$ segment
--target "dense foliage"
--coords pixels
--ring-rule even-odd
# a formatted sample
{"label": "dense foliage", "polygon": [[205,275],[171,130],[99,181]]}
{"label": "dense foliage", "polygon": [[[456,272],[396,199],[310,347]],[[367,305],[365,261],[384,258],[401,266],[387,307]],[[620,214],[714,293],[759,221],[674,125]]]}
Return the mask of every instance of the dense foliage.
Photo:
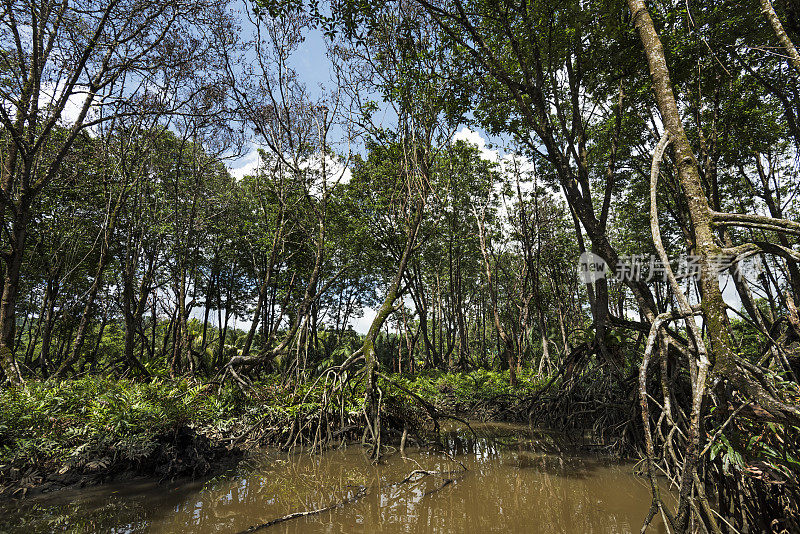
{"label": "dense foliage", "polygon": [[[259,437],[288,447],[360,437],[380,459],[387,434],[422,430],[464,410],[585,431],[620,453],[640,455],[654,495],[646,523],[658,513],[676,532],[800,531],[798,441],[800,425],[800,179],[798,173],[800,74],[800,10],[794,1],[713,2],[428,0],[335,2],[262,0],[238,14],[226,0],[44,3],[13,0],[0,13],[0,293],[0,453],[4,468],[149,459],[167,436],[191,428],[229,442]],[[328,88],[310,91],[292,64],[309,31],[323,30],[333,79]],[[249,150],[256,164],[235,176],[225,164]],[[578,277],[579,257],[606,270]],[[674,507],[660,495],[662,476],[678,499]],[[497,146],[475,145],[476,130],[492,136]]]}

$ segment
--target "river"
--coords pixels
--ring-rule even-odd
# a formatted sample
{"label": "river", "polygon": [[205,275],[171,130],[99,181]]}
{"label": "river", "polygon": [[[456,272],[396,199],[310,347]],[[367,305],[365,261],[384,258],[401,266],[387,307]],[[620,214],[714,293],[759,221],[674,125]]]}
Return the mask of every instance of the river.
{"label": "river", "polygon": [[[344,500],[352,500],[330,511],[289,520],[259,531],[287,533],[469,533],[492,532],[515,533],[638,533],[650,505],[650,492],[645,480],[632,474],[632,465],[600,454],[589,454],[562,435],[502,424],[473,424],[474,434],[465,428],[452,428],[442,433],[444,450],[436,452],[408,447],[403,455],[395,451],[379,465],[371,465],[358,445],[314,455],[264,451],[251,455],[232,472],[202,482],[158,484],[154,481],[137,481],[58,492],[0,506],[0,532],[74,532],[235,533],[294,512],[319,509]],[[649,532],[663,532],[663,526],[655,520]]]}

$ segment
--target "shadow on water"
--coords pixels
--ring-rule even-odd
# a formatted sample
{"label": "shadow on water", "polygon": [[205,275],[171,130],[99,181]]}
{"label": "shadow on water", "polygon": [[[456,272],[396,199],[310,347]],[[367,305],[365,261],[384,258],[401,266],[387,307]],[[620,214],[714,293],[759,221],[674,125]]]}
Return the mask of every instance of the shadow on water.
{"label": "shadow on water", "polygon": [[[405,456],[395,453],[379,466],[371,465],[358,445],[317,455],[264,452],[250,457],[233,474],[198,483],[160,486],[152,482],[134,482],[59,493],[18,503],[0,505],[0,532],[236,532],[293,512],[320,508],[353,495],[360,488],[368,488],[365,498],[319,515],[290,520],[265,531],[286,533],[328,533],[571,532],[638,532],[649,507],[650,493],[644,481],[631,475],[631,465],[600,456],[587,455],[561,435],[504,424],[474,424],[474,432],[453,426],[442,433],[441,451],[407,449]],[[398,485],[411,471],[419,469],[441,472]],[[454,460],[463,463],[467,471],[457,476],[450,475],[462,469]],[[654,524],[650,532],[664,532],[661,524]]]}

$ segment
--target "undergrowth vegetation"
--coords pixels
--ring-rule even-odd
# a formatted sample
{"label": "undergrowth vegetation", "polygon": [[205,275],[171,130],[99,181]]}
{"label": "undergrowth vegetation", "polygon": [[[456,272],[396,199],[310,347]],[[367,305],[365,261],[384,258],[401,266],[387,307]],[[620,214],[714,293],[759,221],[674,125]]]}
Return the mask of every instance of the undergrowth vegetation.
{"label": "undergrowth vegetation", "polygon": [[240,412],[242,404],[235,391],[227,390],[211,393],[209,386],[193,385],[186,381],[169,381],[157,380],[146,383],[94,377],[60,382],[30,382],[25,389],[10,388],[0,392],[0,464],[29,464],[46,468],[57,464],[63,467],[94,461],[109,464],[117,460],[136,461],[146,458],[154,451],[159,438],[186,426],[224,425]]}
{"label": "undergrowth vegetation", "polygon": [[[343,392],[343,402],[336,405],[339,413],[335,413],[322,381],[286,382],[276,373],[256,382],[246,396],[233,384],[220,388],[217,384],[158,378],[149,382],[94,377],[57,382],[30,381],[25,389],[10,388],[0,391],[0,478],[13,479],[10,469],[19,475],[32,468],[42,472],[64,472],[76,468],[86,471],[104,469],[119,463],[131,466],[148,460],[164,440],[187,428],[221,443],[244,442],[289,446],[304,443],[303,434],[313,428],[312,423],[324,417],[344,416],[355,437],[363,428],[364,384],[357,382]],[[542,383],[531,373],[520,373],[516,389],[509,386],[508,373],[480,370],[468,373],[425,372],[414,376],[389,375],[385,385],[387,400],[396,412],[415,404],[414,394],[450,413],[466,412],[485,402],[506,398],[516,399],[533,392]],[[257,426],[258,433],[250,433]]]}

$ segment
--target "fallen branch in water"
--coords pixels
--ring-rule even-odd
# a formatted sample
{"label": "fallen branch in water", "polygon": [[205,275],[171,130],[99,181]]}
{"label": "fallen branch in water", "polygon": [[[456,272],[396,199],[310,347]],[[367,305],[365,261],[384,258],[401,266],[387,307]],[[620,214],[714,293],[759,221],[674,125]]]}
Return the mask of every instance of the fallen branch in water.
{"label": "fallen branch in water", "polygon": [[442,490],[448,486],[456,481],[455,479],[444,479],[442,484],[438,487],[432,490],[428,491],[423,494],[423,497],[427,497],[432,495]]}
{"label": "fallen branch in water", "polygon": [[[361,486],[357,492],[352,496],[348,498],[318,509],[292,513],[279,518],[274,519],[262,524],[252,526],[238,534],[242,534],[259,531],[270,527],[293,519],[315,515],[330,511],[359,500],[367,495],[367,487]],[[403,479],[397,482],[392,483],[388,487],[398,486],[409,482],[418,475],[422,475],[421,479],[427,476],[436,475],[452,474],[455,472],[448,472],[430,471],[419,469],[411,472]],[[443,489],[458,480],[454,478],[445,478],[442,485],[424,494],[426,497]]]}
{"label": "fallen branch in water", "polygon": [[252,526],[240,533],[241,534],[259,531],[284,522],[293,519],[315,515],[323,513],[357,501],[367,495],[367,487],[361,487],[353,496],[338,502],[333,503],[325,507],[319,509],[293,513],[280,517],[259,525]]}

